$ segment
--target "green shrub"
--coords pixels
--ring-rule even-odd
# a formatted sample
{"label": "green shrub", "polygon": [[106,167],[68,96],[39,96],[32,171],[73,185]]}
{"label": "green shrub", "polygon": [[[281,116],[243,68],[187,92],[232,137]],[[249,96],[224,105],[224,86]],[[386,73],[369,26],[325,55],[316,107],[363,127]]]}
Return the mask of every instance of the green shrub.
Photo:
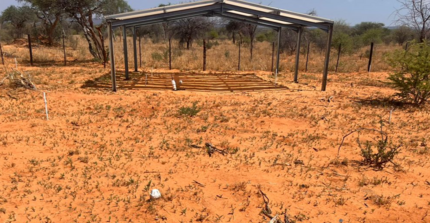
{"label": "green shrub", "polygon": [[163,55],[159,53],[155,52],[153,54],[152,52],[152,56],[151,54],[153,60],[155,61],[159,61],[163,60]]}
{"label": "green shrub", "polygon": [[[366,141],[364,146],[360,142],[359,138],[357,138],[360,149],[361,149],[362,163],[364,165],[370,166],[378,170],[382,170],[387,163],[392,163],[395,158],[400,152],[400,146],[393,144],[389,139],[388,135],[383,130],[384,125],[382,119],[380,123],[381,125],[381,130],[377,131],[380,138],[375,141],[377,142]],[[376,147],[376,152],[374,148],[374,147]]]}
{"label": "green shrub", "polygon": [[179,110],[179,115],[184,116],[193,117],[197,115],[201,110],[197,105],[198,102],[193,102],[193,103],[192,107],[181,107]]}
{"label": "green shrub", "polygon": [[416,105],[423,105],[430,97],[430,47],[427,42],[423,43],[412,43],[408,50],[397,50],[388,57],[388,62],[396,71],[388,77],[393,87],[399,90],[398,96],[407,101],[410,101]]}
{"label": "green shrub", "polygon": [[209,38],[211,39],[215,39],[219,38],[219,35],[217,31],[213,29],[214,30],[211,30],[208,34]]}

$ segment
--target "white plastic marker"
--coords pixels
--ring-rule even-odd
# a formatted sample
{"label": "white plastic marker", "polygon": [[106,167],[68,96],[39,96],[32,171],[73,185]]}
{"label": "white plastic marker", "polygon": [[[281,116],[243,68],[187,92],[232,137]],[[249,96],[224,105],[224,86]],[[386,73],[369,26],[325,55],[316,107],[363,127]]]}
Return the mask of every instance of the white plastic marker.
{"label": "white plastic marker", "polygon": [[145,71],[145,87],[148,83],[148,75]]}
{"label": "white plastic marker", "polygon": [[151,199],[155,200],[156,199],[160,198],[161,196],[161,194],[159,190],[157,189],[153,189],[150,194]]}
{"label": "white plastic marker", "polygon": [[174,79],[172,79],[173,90],[176,91],[177,91],[176,83]]}
{"label": "white plastic marker", "polygon": [[48,112],[47,101],[46,94],[44,91],[43,94],[45,105],[46,118],[49,122],[49,117]]}

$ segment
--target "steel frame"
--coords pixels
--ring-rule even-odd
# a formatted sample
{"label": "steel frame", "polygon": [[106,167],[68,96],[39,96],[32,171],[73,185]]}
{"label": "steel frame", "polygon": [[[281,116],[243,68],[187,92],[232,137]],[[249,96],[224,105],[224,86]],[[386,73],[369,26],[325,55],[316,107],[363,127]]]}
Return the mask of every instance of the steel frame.
{"label": "steel frame", "polygon": [[[327,48],[325,59],[322,86],[322,91],[326,90],[328,78],[328,71],[333,30],[333,21],[317,17],[288,11],[239,0],[206,0],[197,2],[182,4],[147,10],[124,13],[116,15],[106,16],[105,18],[108,24],[109,43],[111,64],[112,88],[113,92],[117,90],[114,54],[113,29],[122,27],[124,36],[123,45],[124,43],[124,56],[126,80],[129,80],[128,54],[126,32],[127,28],[133,28],[133,48],[135,71],[138,71],[137,60],[136,31],[136,27],[158,23],[199,16],[217,16],[267,27],[278,31],[278,44],[275,77],[275,85],[277,85],[280,62],[280,45],[282,28],[292,29],[298,33],[296,58],[294,81],[298,82],[301,37],[303,32],[304,27],[315,27],[323,30],[328,33]],[[247,16],[230,12],[235,11],[252,15],[254,16]],[[138,17],[143,13],[151,15]],[[318,20],[322,22],[312,22],[308,20]],[[281,15],[283,12],[291,17]],[[180,9],[185,7],[190,7],[181,11]],[[239,5],[249,6],[249,8],[240,6]],[[264,18],[267,18],[273,21],[264,20]]]}

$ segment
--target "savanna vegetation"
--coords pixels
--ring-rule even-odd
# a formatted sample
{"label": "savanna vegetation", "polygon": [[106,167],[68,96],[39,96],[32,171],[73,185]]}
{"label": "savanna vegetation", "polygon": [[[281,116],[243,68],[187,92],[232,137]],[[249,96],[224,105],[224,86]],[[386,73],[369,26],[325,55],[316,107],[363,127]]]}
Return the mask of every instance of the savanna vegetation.
{"label": "savanna vegetation", "polygon": [[[306,29],[301,46],[299,83],[293,82],[297,33],[282,29],[281,64],[277,87],[273,84],[272,49],[277,34],[269,29],[244,23],[215,18],[198,17],[139,28],[139,71],[130,73],[130,80],[124,80],[123,38],[128,38],[128,48],[132,49],[131,29],[127,36],[122,36],[122,30],[115,30],[115,58],[118,68],[118,92],[112,92],[106,33],[103,15],[133,10],[125,0],[79,0],[74,1],[20,0],[21,5],[8,7],[1,15],[0,41],[4,60],[0,67],[0,222],[270,222],[429,222],[430,193],[429,148],[430,48],[427,41],[428,33],[427,8],[417,0],[403,0],[402,8],[397,14],[398,26],[388,27],[380,23],[368,22],[352,25],[342,21],[335,22],[327,92],[320,91],[327,34],[317,29]],[[32,37],[34,66],[30,66],[27,34]],[[202,71],[203,39],[207,48],[207,71]],[[367,70],[371,43],[375,44],[372,71]],[[171,79],[181,79],[181,91],[172,91]],[[158,189],[163,196],[159,199],[150,199],[151,189]],[[172,45],[172,70],[169,69],[169,41]],[[239,46],[241,50],[241,67],[238,71]],[[63,38],[67,63],[63,64]],[[340,52],[339,72],[335,71]]]}

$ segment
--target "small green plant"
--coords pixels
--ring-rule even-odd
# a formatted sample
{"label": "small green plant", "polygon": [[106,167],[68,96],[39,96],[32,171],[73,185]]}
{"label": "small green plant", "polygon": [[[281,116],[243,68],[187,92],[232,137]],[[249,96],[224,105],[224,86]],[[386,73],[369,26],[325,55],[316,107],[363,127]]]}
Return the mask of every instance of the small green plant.
{"label": "small green plant", "polygon": [[190,107],[181,107],[179,110],[179,115],[184,116],[193,117],[197,115],[201,110],[197,105],[198,102],[193,102],[193,105]]}
{"label": "small green plant", "polygon": [[[361,155],[363,159],[362,161],[363,165],[367,165],[373,167],[378,170],[382,170],[386,165],[388,163],[392,163],[396,165],[393,161],[396,156],[400,153],[400,147],[402,146],[397,145],[393,145],[389,140],[388,134],[383,131],[383,127],[384,125],[382,119],[380,122],[381,128],[379,132],[380,136],[376,143],[369,141],[365,142],[364,146],[360,142],[360,138],[357,139],[359,146],[361,150]],[[373,147],[376,147],[376,151],[375,151]]]}
{"label": "small green plant", "polygon": [[[337,158],[339,158],[340,150],[343,144],[345,139],[352,134],[358,132],[357,142],[361,151],[361,155],[363,159],[362,164],[375,168],[377,170],[382,170],[388,163],[392,163],[397,169],[398,165],[393,162],[395,158],[400,152],[400,145],[394,145],[392,141],[389,140],[389,135],[383,130],[384,122],[381,118],[380,123],[380,129],[375,129],[361,128],[354,130],[350,132],[344,136],[340,145],[338,149],[338,154]],[[360,134],[365,131],[370,132],[375,132],[378,137],[375,141],[367,141],[363,144],[360,140]],[[376,147],[376,152],[374,148],[374,147]]]}
{"label": "small green plant", "polygon": [[159,61],[163,60],[163,56],[164,58],[163,54],[158,53],[154,52],[155,53],[151,53],[153,54],[151,55],[153,60],[155,61]]}
{"label": "small green plant", "polygon": [[225,51],[225,58],[230,58],[230,51],[226,50],[228,51]]}
{"label": "small green plant", "polygon": [[399,91],[396,95],[405,100],[411,102],[416,105],[423,105],[430,97],[430,63],[427,62],[430,60],[430,47],[427,41],[423,43],[412,43],[408,50],[397,50],[388,58],[388,62],[396,71],[388,77],[392,85]]}

